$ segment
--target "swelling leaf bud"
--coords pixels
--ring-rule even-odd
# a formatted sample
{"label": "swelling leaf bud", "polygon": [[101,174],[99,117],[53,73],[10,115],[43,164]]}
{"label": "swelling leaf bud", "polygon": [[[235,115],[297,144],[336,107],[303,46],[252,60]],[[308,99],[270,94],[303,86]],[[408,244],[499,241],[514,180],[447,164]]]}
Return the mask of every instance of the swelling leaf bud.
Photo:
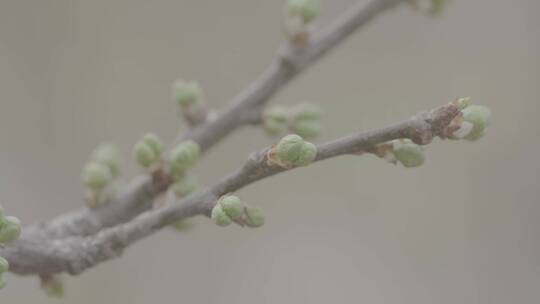
{"label": "swelling leaf bud", "polygon": [[59,275],[52,275],[52,276],[45,278],[47,279],[42,279],[41,287],[47,296],[54,298],[62,298],[64,294],[64,283],[62,279]]}
{"label": "swelling leaf bud", "polygon": [[156,134],[152,133],[148,133],[143,136],[142,141],[149,145],[157,156],[161,155],[162,151],[163,153],[164,146],[162,142],[158,136]]}
{"label": "swelling leaf bud", "polygon": [[111,181],[113,177],[110,168],[104,164],[93,161],[86,164],[83,169],[81,176],[82,181],[84,185],[94,190],[101,190]]}
{"label": "swelling leaf bud", "polygon": [[158,156],[155,152],[153,147],[145,141],[139,141],[134,145],[133,152],[133,156],[137,163],[141,166],[146,168],[149,167],[158,160]]}
{"label": "swelling leaf bud", "polygon": [[320,106],[310,103],[299,104],[294,110],[296,112],[295,115],[295,119],[298,120],[319,120],[322,116],[322,110]]}
{"label": "swelling leaf bud", "polygon": [[218,201],[218,203],[221,207],[224,212],[233,220],[238,220],[243,214],[244,210],[244,206],[240,199],[236,196],[232,195],[226,195],[221,197]]}
{"label": "swelling leaf bud", "polygon": [[190,140],[181,143],[176,146],[171,152],[170,159],[170,164],[173,175],[180,175],[186,170],[192,167],[198,160],[200,156],[200,146],[195,142]]}
{"label": "swelling leaf bud", "polygon": [[119,151],[116,145],[109,143],[103,143],[96,148],[92,154],[92,160],[105,165],[108,166],[113,176],[117,176],[120,170],[121,156]]}
{"label": "swelling leaf bud", "polygon": [[276,106],[268,109],[263,113],[263,127],[268,134],[275,135],[285,133],[287,129],[288,123],[288,112],[286,108],[280,106]]}
{"label": "swelling leaf bud", "polygon": [[19,238],[22,229],[20,220],[17,218],[12,216],[8,216],[4,218],[2,227],[0,229],[0,245],[6,245],[14,241]]}
{"label": "swelling leaf bud", "polygon": [[187,196],[195,191],[196,191],[199,186],[199,184],[196,178],[192,176],[188,175],[183,175],[182,177],[176,180],[172,186],[172,188],[177,197],[183,197]]}
{"label": "swelling leaf bud", "polygon": [[463,121],[472,124],[472,129],[466,136],[462,137],[467,140],[472,141],[476,140],[482,137],[485,133],[488,126],[489,126],[491,114],[490,110],[487,107],[478,105],[471,105],[462,110],[463,117]]}
{"label": "swelling leaf bud", "polygon": [[192,81],[176,80],[173,84],[172,88],[173,90],[173,97],[181,106],[186,107],[194,104],[201,101],[203,97],[203,93],[201,88],[198,82]]}
{"label": "swelling leaf bud", "polygon": [[228,216],[222,208],[220,204],[216,204],[212,210],[211,215],[212,220],[216,223],[215,224],[221,227],[227,226],[231,224],[232,223],[232,219]]}
{"label": "swelling leaf bud", "polygon": [[306,142],[299,136],[295,134],[291,134],[284,137],[279,142],[274,149],[278,162],[288,167],[291,166],[305,166],[310,164],[315,158],[317,153],[317,149],[312,143]]}
{"label": "swelling leaf bud", "polygon": [[246,213],[245,222],[248,227],[250,227],[255,228],[263,226],[265,222],[265,217],[262,210],[258,208],[254,207],[247,206],[245,209],[245,215]]}
{"label": "swelling leaf bud", "polygon": [[313,121],[297,120],[292,124],[291,129],[293,132],[304,138],[314,138],[320,135],[322,128],[321,124],[317,121]]}
{"label": "swelling leaf bud", "polygon": [[306,24],[312,22],[320,13],[321,8],[320,7],[320,0],[288,0],[286,6],[287,14],[290,16],[297,16],[301,17]]}
{"label": "swelling leaf bud", "polygon": [[191,222],[187,220],[179,220],[177,221],[171,225],[175,230],[180,231],[184,231],[191,230],[194,226],[195,225]]}
{"label": "swelling leaf bud", "polygon": [[9,264],[7,260],[0,256],[0,276],[4,273],[8,271],[9,269]]}
{"label": "swelling leaf bud", "polygon": [[424,152],[422,147],[414,143],[409,139],[404,139],[400,140],[393,141],[393,153],[397,161],[399,161],[403,166],[407,168],[418,167],[424,163]]}

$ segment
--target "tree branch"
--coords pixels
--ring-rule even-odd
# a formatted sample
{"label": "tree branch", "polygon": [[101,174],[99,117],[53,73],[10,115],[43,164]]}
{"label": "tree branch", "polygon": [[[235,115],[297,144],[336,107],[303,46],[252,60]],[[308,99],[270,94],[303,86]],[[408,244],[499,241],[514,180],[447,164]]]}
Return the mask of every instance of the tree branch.
{"label": "tree branch", "polygon": [[[277,57],[263,73],[245,89],[231,101],[230,105],[222,111],[213,119],[195,126],[177,138],[176,143],[190,139],[195,141],[201,146],[203,153],[226,136],[241,126],[258,122],[263,108],[266,103],[276,92],[309,66],[330,50],[335,47],[357,29],[366,24],[382,12],[405,0],[373,0],[366,5],[359,2],[328,26],[320,31],[315,33],[306,46],[299,47],[287,42],[281,47]],[[160,194],[167,188],[168,184],[156,184],[149,176],[139,176],[132,180],[128,186],[105,206],[95,209],[82,208],[79,210],[64,214],[46,222],[26,227],[19,242],[24,243],[31,243],[37,240],[61,239],[79,236],[90,236],[105,228],[114,226],[129,221],[150,208],[155,197]]]}
{"label": "tree branch", "polygon": [[[126,247],[152,234],[178,220],[202,214],[208,215],[219,197],[225,194],[236,191],[252,183],[294,168],[284,168],[268,161],[268,156],[272,146],[251,155],[243,166],[216,184],[190,196],[167,204],[163,207],[145,212],[129,222],[103,230],[93,236],[81,237],[72,237],[59,240],[35,240],[23,239],[12,246],[1,251],[0,253],[10,261],[11,271],[21,274],[51,274],[59,272],[67,272],[71,274],[77,274],[104,261],[120,256]],[[386,128],[353,134],[318,146],[318,152],[315,161],[320,161],[337,156],[367,151],[376,145],[395,139],[408,138],[419,144],[429,144],[434,137],[449,138],[451,121],[461,113],[457,103],[450,103],[436,109],[421,113],[409,119]]]}

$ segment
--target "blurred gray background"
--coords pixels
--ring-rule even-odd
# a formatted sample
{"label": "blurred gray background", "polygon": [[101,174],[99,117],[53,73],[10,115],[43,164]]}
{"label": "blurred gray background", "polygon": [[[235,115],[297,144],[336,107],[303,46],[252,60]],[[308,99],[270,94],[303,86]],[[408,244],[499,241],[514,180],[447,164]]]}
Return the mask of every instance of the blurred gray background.
{"label": "blurred gray background", "polygon": [[[380,127],[461,96],[472,96],[474,101],[492,108],[494,121],[486,137],[475,143],[437,141],[427,148],[427,163],[421,168],[408,170],[390,165],[373,157],[342,157],[272,178],[240,191],[241,198],[266,210],[267,224],[262,229],[218,228],[205,218],[196,218],[196,228],[184,234],[166,230],[131,247],[121,259],[116,259],[68,280],[65,300],[50,300],[38,289],[38,279],[7,276],[9,286],[0,293],[0,303],[313,303],[536,303],[540,302],[539,186],[540,168],[539,117],[540,71],[539,1],[533,0],[454,0],[442,18],[427,18],[403,6],[377,19],[300,77],[274,98],[273,103],[295,103],[306,99],[326,107],[325,132],[319,142],[358,130]],[[176,77],[200,80],[213,107],[220,108],[268,64],[281,41],[282,0],[263,1],[111,0],[0,0],[0,200],[7,210],[29,224],[82,206],[79,173],[91,150],[104,139],[118,143],[125,155],[124,171],[127,178],[139,171],[130,161],[131,145],[146,131],[154,131],[170,142],[183,127],[168,89]],[[242,163],[249,152],[272,143],[258,128],[244,128],[213,149],[194,171],[209,185]],[[320,25],[347,7],[353,0],[326,1]]]}

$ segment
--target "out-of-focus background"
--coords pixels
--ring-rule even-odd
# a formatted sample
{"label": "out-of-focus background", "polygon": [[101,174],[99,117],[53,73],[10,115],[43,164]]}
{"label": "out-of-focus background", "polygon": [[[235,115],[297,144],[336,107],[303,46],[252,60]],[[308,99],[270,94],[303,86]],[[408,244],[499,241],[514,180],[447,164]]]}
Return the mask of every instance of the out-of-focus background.
{"label": "out-of-focus background", "polygon": [[[122,258],[103,264],[67,281],[67,296],[62,300],[48,299],[38,287],[38,279],[7,275],[8,287],[0,292],[0,303],[241,303],[537,303],[540,299],[539,195],[540,161],[539,124],[540,70],[539,2],[535,0],[454,0],[441,18],[428,18],[402,6],[380,17],[306,72],[273,99],[274,103],[294,103],[308,99],[326,108],[324,141],[347,133],[383,126],[461,96],[472,95],[474,102],[491,107],[494,121],[486,137],[475,143],[438,141],[427,148],[427,162],[422,168],[406,170],[372,157],[342,157],[267,179],[238,193],[243,199],[266,210],[267,223],[262,229],[218,228],[205,218],[195,218],[196,229],[184,234],[166,230],[131,247]],[[176,77],[200,80],[212,107],[221,108],[269,63],[283,37],[281,30],[282,1],[82,0],[1,0],[0,11],[0,200],[8,212],[30,224],[82,206],[79,172],[94,146],[105,139],[116,142],[124,153],[126,178],[139,172],[130,160],[131,146],[145,131],[154,131],[170,142],[182,127],[168,89]],[[209,185],[242,163],[249,152],[272,143],[260,129],[244,128],[217,146],[194,171]],[[325,1],[324,15],[318,24],[323,24],[355,1]]]}

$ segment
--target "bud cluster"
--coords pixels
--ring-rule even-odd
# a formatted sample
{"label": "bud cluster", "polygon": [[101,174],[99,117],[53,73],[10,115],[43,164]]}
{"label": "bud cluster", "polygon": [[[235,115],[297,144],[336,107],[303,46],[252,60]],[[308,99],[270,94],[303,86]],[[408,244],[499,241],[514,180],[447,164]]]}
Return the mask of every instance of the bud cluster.
{"label": "bud cluster", "polygon": [[197,81],[187,81],[179,79],[174,81],[172,87],[172,94],[174,99],[178,104],[180,110],[180,114],[191,124],[197,124],[205,121],[208,116],[208,108],[204,98],[203,90]]}
{"label": "bud cluster", "polygon": [[425,14],[434,16],[438,16],[442,14],[446,6],[448,0],[409,0],[409,3],[417,10]]}
{"label": "bud cluster", "polygon": [[245,226],[255,228],[264,225],[265,219],[264,215],[261,209],[244,204],[237,196],[231,195],[223,195],[218,201],[212,210],[211,217],[215,224],[222,227],[227,226],[234,222],[241,226]]}
{"label": "bud cluster", "polygon": [[301,136],[295,134],[291,134],[282,138],[268,153],[268,159],[270,163],[273,163],[284,168],[288,168],[300,166],[307,166],[315,160],[317,153],[317,149],[315,145],[304,140]]}
{"label": "bud cluster", "polygon": [[[19,238],[22,228],[20,220],[18,218],[11,216],[7,216],[5,215],[2,207],[0,205],[0,248],[4,247]],[[0,290],[6,285],[3,280],[2,275],[9,270],[9,262],[0,256]]]}
{"label": "bud cluster", "polygon": [[424,148],[421,146],[416,144],[409,139],[399,139],[378,145],[372,152],[378,156],[386,160],[391,163],[395,164],[400,163],[406,168],[411,168],[421,166],[424,162],[425,158],[424,153]]}
{"label": "bud cluster", "polygon": [[52,298],[62,298],[64,294],[64,282],[63,278],[59,275],[47,275],[49,276],[42,277],[41,280],[41,287],[43,291],[44,291],[46,295]]}
{"label": "bud cluster", "polygon": [[285,23],[285,31],[292,42],[300,44],[306,43],[309,39],[309,25],[319,16],[321,9],[320,0],[288,0],[285,7],[285,12],[286,16]]}
{"label": "bud cluster", "polygon": [[315,138],[321,133],[322,128],[321,123],[322,111],[320,107],[316,105],[308,103],[305,103],[289,108],[282,106],[276,106],[268,108],[263,112],[262,119],[263,128],[269,135],[282,135],[291,132],[299,135],[306,139]]}
{"label": "bud cluster", "polygon": [[133,156],[137,163],[141,166],[145,168],[150,168],[154,166],[159,166],[162,162],[161,155],[163,151],[164,147],[159,137],[153,133],[147,133],[134,145],[133,150]]}
{"label": "bud cluster", "polygon": [[81,178],[84,185],[88,188],[89,192],[87,197],[87,201],[92,208],[105,202],[108,195],[106,194],[114,187],[110,187],[115,179],[119,176],[120,170],[121,157],[117,147],[113,144],[107,143],[102,143],[93,152],[90,159],[82,169]]}

